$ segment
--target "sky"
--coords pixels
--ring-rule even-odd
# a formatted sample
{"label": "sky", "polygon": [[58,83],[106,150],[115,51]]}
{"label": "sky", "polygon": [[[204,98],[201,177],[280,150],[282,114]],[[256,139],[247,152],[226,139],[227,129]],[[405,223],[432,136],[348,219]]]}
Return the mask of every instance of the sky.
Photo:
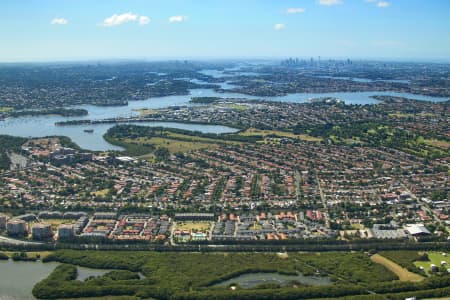
{"label": "sky", "polygon": [[445,0],[0,0],[0,62],[30,61],[48,61],[110,59],[171,59],[264,58],[306,57],[416,60],[450,60],[450,0]]}

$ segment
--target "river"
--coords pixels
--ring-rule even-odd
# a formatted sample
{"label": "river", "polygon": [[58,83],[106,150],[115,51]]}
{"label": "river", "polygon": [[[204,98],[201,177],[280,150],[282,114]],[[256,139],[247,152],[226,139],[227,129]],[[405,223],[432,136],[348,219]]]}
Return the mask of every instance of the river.
{"label": "river", "polygon": [[[127,106],[104,106],[84,105],[72,106],[72,108],[80,108],[88,110],[88,115],[80,117],[40,116],[12,118],[0,121],[0,134],[4,134],[28,137],[40,137],[52,135],[68,136],[82,148],[95,151],[114,150],[121,150],[121,148],[110,144],[103,139],[103,135],[113,124],[82,125],[72,126],[54,126],[55,122],[86,119],[95,120],[111,118],[137,116],[137,110],[145,108],[156,109],[170,106],[193,105],[189,103],[191,97],[213,97],[257,99],[286,102],[303,103],[312,98],[327,97],[334,97],[342,100],[349,104],[373,104],[378,102],[371,96],[380,95],[404,97],[424,101],[443,101],[448,99],[428,96],[394,92],[350,92],[328,93],[297,93],[274,97],[259,97],[230,92],[219,93],[211,89],[191,89],[188,95],[171,96],[150,98],[142,101],[129,101]],[[237,131],[236,129],[224,126],[204,125],[197,125],[177,123],[146,122],[138,125],[172,127],[181,129],[194,130],[210,133],[225,133]],[[227,77],[224,71],[212,70],[204,70],[202,73],[216,77]],[[235,87],[227,81],[220,84],[224,90]],[[250,72],[235,72],[240,75],[254,75]],[[84,129],[94,129],[93,133],[84,132]],[[201,83],[198,79],[191,81]]]}
{"label": "river", "polygon": [[0,300],[22,300],[35,299],[32,295],[32,289],[35,284],[48,276],[58,264],[56,263],[48,263],[44,264],[40,262],[15,262],[11,260],[7,261],[0,261]]}
{"label": "river", "polygon": [[[0,261],[0,300],[35,300],[32,294],[32,290],[35,284],[47,277],[59,264],[55,262],[44,263],[40,262],[17,262],[10,260],[6,261]],[[215,285],[216,286],[226,287],[234,283],[238,283],[243,288],[251,288],[264,283],[274,283],[282,285],[286,285],[294,281],[304,285],[328,285],[332,283],[329,277],[309,276],[305,276],[301,274],[293,275],[284,275],[276,273],[248,273],[226,280]],[[77,266],[78,271],[77,280],[83,281],[91,276],[101,276],[110,271],[105,269],[93,269]]]}
{"label": "river", "polygon": [[[0,300],[28,300],[35,299],[32,295],[32,290],[35,284],[48,276],[55,268],[59,263],[54,262],[44,263],[38,261],[36,262],[17,262],[10,260],[6,261],[0,260]],[[112,270],[94,269],[81,267],[77,267],[78,271],[77,279],[82,281],[91,276],[101,276]]]}
{"label": "river", "polygon": [[392,79],[388,80],[384,79],[373,79],[363,78],[351,77],[331,76],[315,76],[318,78],[332,79],[343,80],[348,80],[356,82],[368,83],[377,82],[399,83],[404,84],[410,84],[411,82],[410,80],[396,79]]}
{"label": "river", "polygon": [[309,276],[305,276],[300,273],[296,275],[286,275],[275,273],[246,273],[238,276],[224,281],[214,285],[215,286],[227,287],[233,284],[238,284],[243,288],[252,288],[258,285],[271,283],[272,284],[288,285],[291,282],[298,282],[298,284],[315,286],[320,285],[329,285],[332,283],[329,277]]}

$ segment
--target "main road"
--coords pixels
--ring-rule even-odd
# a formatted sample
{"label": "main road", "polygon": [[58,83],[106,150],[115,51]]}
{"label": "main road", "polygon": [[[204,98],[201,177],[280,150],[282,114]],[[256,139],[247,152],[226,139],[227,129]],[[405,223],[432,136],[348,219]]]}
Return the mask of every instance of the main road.
{"label": "main road", "polygon": [[317,184],[319,191],[321,199],[323,206],[324,211],[323,216],[324,216],[325,224],[328,229],[330,228],[330,224],[328,208],[325,195],[324,195],[319,178],[317,174],[316,173],[316,178]]}
{"label": "main road", "polygon": [[27,246],[34,245],[43,245],[43,243],[27,241],[25,241],[14,239],[8,237],[0,236],[0,244],[19,245]]}

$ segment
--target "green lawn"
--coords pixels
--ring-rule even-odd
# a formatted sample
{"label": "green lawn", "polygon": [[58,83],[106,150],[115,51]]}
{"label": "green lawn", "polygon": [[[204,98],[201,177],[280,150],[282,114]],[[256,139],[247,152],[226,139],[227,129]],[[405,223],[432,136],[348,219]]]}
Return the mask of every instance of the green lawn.
{"label": "green lawn", "polygon": [[320,138],[311,136],[304,134],[296,134],[292,132],[289,132],[277,130],[262,130],[254,128],[250,128],[240,133],[239,134],[239,135],[244,136],[261,136],[265,137],[269,135],[273,135],[279,137],[283,137],[313,142],[319,142],[323,140],[323,138]]}
{"label": "green lawn", "polygon": [[181,230],[198,231],[205,232],[209,230],[211,226],[211,223],[209,222],[178,222],[176,228],[177,229]]}
{"label": "green lawn", "polygon": [[226,106],[232,109],[240,111],[244,111],[248,109],[248,106],[247,105],[237,104],[229,104]]}
{"label": "green lawn", "polygon": [[431,265],[433,264],[439,267],[441,266],[441,261],[446,261],[450,269],[450,258],[447,254],[447,256],[443,256],[441,252],[427,252],[430,261],[417,261],[413,263],[418,267],[423,267],[426,273],[430,274]]}
{"label": "green lawn", "polygon": [[7,107],[0,107],[0,113],[2,113],[9,112],[13,110],[13,108]]}

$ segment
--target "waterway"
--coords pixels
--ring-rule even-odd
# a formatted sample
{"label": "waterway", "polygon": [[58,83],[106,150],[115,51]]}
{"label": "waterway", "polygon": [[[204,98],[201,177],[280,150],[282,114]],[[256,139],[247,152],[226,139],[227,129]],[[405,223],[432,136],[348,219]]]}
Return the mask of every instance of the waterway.
{"label": "waterway", "polygon": [[376,80],[365,78],[350,77],[332,76],[316,76],[319,78],[333,79],[342,80],[348,80],[356,82],[366,83],[379,82],[397,83],[404,84],[410,84],[411,82],[410,80],[396,79],[389,79],[391,80],[385,79],[374,79]]}
{"label": "waterway", "polygon": [[[55,126],[54,122],[69,120],[72,118],[67,118],[52,116],[46,117],[36,117],[9,119],[0,123],[0,134],[7,134],[26,137],[61,136],[68,136],[74,142],[82,148],[95,151],[116,150],[122,150],[122,148],[111,144],[104,140],[103,136],[109,128],[115,124],[101,124],[85,125],[63,126]],[[156,127],[160,126],[196,131],[200,131],[206,133],[225,133],[234,132],[237,130],[230,127],[215,125],[208,125],[188,124],[169,122],[131,122],[127,124],[136,124],[142,126],[149,126]],[[85,128],[94,130],[92,133],[84,132]]]}
{"label": "waterway", "polygon": [[35,299],[32,295],[32,290],[34,285],[48,276],[59,263],[48,263],[44,264],[40,262],[15,262],[11,260],[7,261],[0,261],[0,300],[22,300]]}
{"label": "waterway", "polygon": [[[218,92],[212,89],[193,89],[189,91],[189,95],[182,95],[150,98],[142,101],[131,101],[125,106],[107,106],[107,107],[88,105],[73,106],[73,108],[80,108],[88,110],[88,115],[79,117],[42,116],[11,118],[0,121],[0,134],[6,134],[27,137],[40,137],[54,135],[67,136],[84,149],[97,151],[112,150],[121,150],[121,148],[110,144],[103,139],[103,134],[115,124],[104,124],[76,126],[55,126],[55,122],[86,119],[93,120],[135,116],[139,115],[137,110],[145,108],[150,109],[157,109],[172,106],[193,105],[189,103],[191,97],[212,97],[235,98],[244,98],[254,100],[266,100],[286,102],[303,103],[313,98],[326,97],[334,97],[342,100],[349,104],[373,104],[378,102],[371,96],[380,95],[404,97],[424,101],[430,101],[434,102],[448,100],[444,98],[394,92],[351,92],[329,93],[297,93],[274,97],[262,97],[230,92],[225,90],[235,87],[228,82],[223,82],[221,86],[226,92]],[[237,131],[236,129],[224,126],[202,125],[196,125],[177,123],[148,122],[138,124],[145,126],[162,126],[190,130],[196,130],[209,133],[225,133]],[[217,70],[204,70],[203,73],[216,77],[227,77],[227,74]],[[85,129],[94,129],[93,133],[84,132]],[[253,74],[248,72],[236,73],[242,75],[248,75]]]}
{"label": "waterway", "polygon": [[[38,262],[17,262],[10,260],[6,261],[0,261],[0,300],[32,300],[36,299],[32,295],[32,290],[35,284],[47,277],[60,264],[55,262],[46,263]],[[243,274],[219,283],[213,286],[221,286],[226,287],[232,284],[238,284],[243,288],[251,288],[264,283],[271,283],[283,285],[287,285],[294,281],[300,283],[298,284],[315,286],[320,285],[328,285],[332,283],[329,277],[309,276],[305,276],[299,273],[298,275],[284,275],[276,273],[250,273]],[[93,269],[77,266],[78,272],[77,280],[83,281],[91,276],[101,276],[112,270],[100,269]]]}
{"label": "waterway", "polygon": [[[6,261],[0,260],[0,300],[30,300],[35,299],[32,295],[32,290],[35,284],[48,276],[59,264],[55,262],[43,263],[39,261],[35,262],[17,262],[10,260]],[[84,268],[86,267],[77,267],[78,271],[77,280],[83,281],[91,276],[101,276],[112,270]]]}
{"label": "waterway", "polygon": [[238,284],[243,288],[252,288],[256,286],[261,284],[265,284],[269,283],[274,284],[286,285],[294,281],[299,283],[303,285],[310,285],[314,286],[323,285],[328,285],[332,283],[329,277],[305,276],[300,273],[297,275],[284,275],[276,273],[250,273],[244,274],[238,276],[219,283],[213,286],[220,286],[225,287],[229,286],[233,284]]}

